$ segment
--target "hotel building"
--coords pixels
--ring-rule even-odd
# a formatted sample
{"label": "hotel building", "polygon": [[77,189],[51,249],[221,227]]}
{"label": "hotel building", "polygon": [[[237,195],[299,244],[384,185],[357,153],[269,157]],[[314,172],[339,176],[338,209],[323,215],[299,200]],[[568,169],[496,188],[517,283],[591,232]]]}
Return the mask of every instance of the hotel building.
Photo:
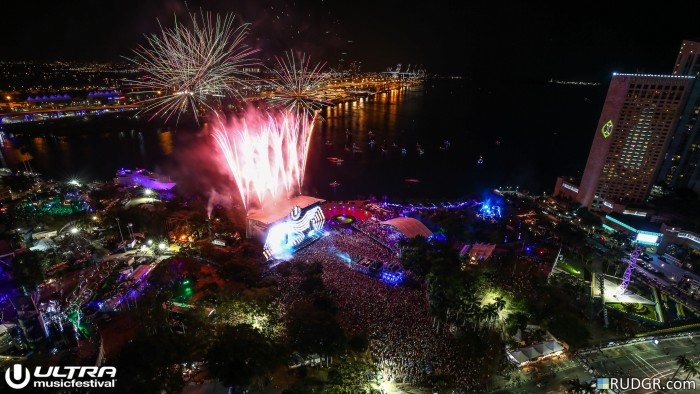
{"label": "hotel building", "polygon": [[[645,202],[659,169],[678,121],[680,111],[685,103],[695,77],[675,75],[623,74],[614,73],[612,78],[597,127],[582,179],[575,193],[575,200],[594,211],[605,211],[620,210],[627,204],[640,204]],[[558,181],[557,186],[569,185],[575,187],[569,183]],[[556,187],[555,195],[561,194],[561,187]]]}
{"label": "hotel building", "polygon": [[694,190],[696,193],[700,193],[700,121],[700,82],[697,77],[700,72],[700,41],[683,41],[674,70],[674,75],[696,76],[696,78],[682,110],[662,165],[657,177],[657,182],[671,189],[680,189],[685,188]]}

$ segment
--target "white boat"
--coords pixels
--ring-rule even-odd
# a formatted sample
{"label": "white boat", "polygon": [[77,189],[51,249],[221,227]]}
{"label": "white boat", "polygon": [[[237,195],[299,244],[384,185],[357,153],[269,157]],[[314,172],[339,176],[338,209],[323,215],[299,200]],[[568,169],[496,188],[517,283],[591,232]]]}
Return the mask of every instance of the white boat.
{"label": "white boat", "polygon": [[143,169],[137,169],[133,170],[121,168],[121,169],[117,171],[114,181],[117,185],[132,186],[140,186],[156,190],[171,190],[176,184],[175,182],[171,182],[170,179]]}

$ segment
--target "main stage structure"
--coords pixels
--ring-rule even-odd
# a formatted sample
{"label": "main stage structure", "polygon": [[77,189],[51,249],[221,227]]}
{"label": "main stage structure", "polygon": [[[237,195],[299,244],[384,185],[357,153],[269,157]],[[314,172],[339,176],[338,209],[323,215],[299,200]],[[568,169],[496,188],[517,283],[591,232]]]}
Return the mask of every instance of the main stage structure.
{"label": "main stage structure", "polygon": [[255,238],[264,243],[263,253],[267,260],[288,258],[297,250],[307,245],[320,237],[325,220],[321,205],[325,201],[314,197],[300,195],[289,199],[280,201],[269,207],[248,214],[246,224],[246,238]]}

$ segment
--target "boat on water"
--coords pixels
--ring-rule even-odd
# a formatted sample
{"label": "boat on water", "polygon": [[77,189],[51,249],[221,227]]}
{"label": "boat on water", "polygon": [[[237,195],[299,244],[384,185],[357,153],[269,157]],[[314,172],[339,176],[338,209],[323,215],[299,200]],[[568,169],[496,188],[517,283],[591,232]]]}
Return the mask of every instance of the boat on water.
{"label": "boat on water", "polygon": [[339,184],[341,183],[336,182],[338,181],[334,181],[329,184],[329,185],[335,189],[336,188],[341,185]]}
{"label": "boat on water", "polygon": [[334,145],[333,144],[333,142],[329,140],[326,140],[325,145],[330,146]]}
{"label": "boat on water", "polygon": [[176,184],[176,183],[165,177],[143,169],[136,169],[134,170],[121,168],[115,175],[114,182],[119,185],[130,186],[140,186],[155,190],[171,190]]}

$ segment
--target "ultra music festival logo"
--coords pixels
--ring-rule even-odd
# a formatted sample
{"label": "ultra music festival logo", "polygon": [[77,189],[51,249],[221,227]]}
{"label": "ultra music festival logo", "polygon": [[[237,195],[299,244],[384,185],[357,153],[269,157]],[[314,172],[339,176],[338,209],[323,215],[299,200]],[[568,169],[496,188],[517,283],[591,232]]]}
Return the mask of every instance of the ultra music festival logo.
{"label": "ultra music festival logo", "polygon": [[611,134],[613,129],[613,124],[612,120],[608,120],[603,126],[601,129],[602,134],[604,138],[608,138]]}
{"label": "ultra music festival logo", "polygon": [[95,366],[64,366],[36,367],[32,373],[29,369],[19,364],[15,364],[5,371],[5,381],[10,388],[19,390],[27,387],[42,388],[114,388],[116,384],[116,368],[108,366],[97,367]]}

